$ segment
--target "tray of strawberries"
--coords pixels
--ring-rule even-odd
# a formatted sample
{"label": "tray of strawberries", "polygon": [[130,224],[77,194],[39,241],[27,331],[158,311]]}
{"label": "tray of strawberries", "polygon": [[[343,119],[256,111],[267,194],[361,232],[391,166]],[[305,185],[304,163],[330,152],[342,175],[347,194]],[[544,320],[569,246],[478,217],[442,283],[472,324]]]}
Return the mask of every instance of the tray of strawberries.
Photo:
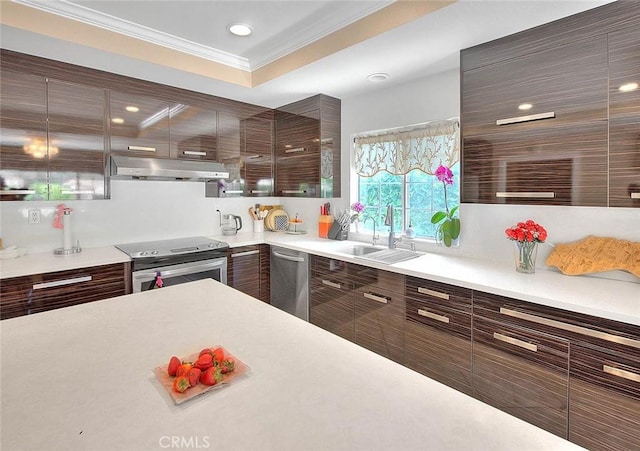
{"label": "tray of strawberries", "polygon": [[202,349],[199,353],[189,355],[181,359],[176,356],[172,356],[167,364],[155,368],[154,374],[168,392],[175,403],[180,404],[197,396],[231,383],[246,372],[248,368],[245,364],[234,356],[221,346],[214,346]]}

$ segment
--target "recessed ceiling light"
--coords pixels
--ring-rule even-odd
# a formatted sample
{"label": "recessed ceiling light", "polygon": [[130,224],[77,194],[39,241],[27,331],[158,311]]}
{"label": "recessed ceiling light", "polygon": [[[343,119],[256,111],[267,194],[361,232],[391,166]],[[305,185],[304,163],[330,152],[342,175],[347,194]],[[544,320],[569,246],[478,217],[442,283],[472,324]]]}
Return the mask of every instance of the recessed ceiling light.
{"label": "recessed ceiling light", "polygon": [[139,108],[131,105],[132,106],[128,106],[124,109],[129,112],[138,112],[139,110]]}
{"label": "recessed ceiling light", "polygon": [[519,105],[518,104],[518,109],[521,110],[528,110],[532,108],[533,106],[532,104],[528,103],[523,103]]}
{"label": "recessed ceiling light", "polygon": [[636,90],[639,86],[638,83],[632,82],[630,83],[628,83],[624,84],[619,87],[619,91],[624,92],[628,92]]}
{"label": "recessed ceiling light", "polygon": [[112,122],[116,124],[122,124],[124,123],[124,119],[120,118],[112,118]]}
{"label": "recessed ceiling light", "polygon": [[251,34],[252,30],[250,26],[245,24],[237,23],[235,24],[231,24],[228,28],[229,32],[237,36],[247,36]]}
{"label": "recessed ceiling light", "polygon": [[389,78],[389,74],[385,73],[375,73],[367,76],[367,80],[371,82],[377,83],[386,81]]}

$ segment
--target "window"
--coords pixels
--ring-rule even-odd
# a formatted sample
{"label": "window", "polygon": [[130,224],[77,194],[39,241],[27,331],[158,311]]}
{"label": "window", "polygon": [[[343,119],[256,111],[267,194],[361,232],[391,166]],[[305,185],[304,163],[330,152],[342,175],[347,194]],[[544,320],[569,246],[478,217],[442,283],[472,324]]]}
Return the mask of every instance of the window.
{"label": "window", "polygon": [[[454,174],[454,185],[447,185],[447,205],[449,209],[459,204],[460,165],[459,160],[459,123],[457,119],[434,122],[396,129],[363,134],[356,136],[354,140],[354,165],[358,178],[356,198],[366,207],[362,214],[364,219],[371,217],[375,219],[379,231],[383,226],[387,205],[391,204],[394,209],[394,229],[399,232],[405,230],[411,224],[418,238],[435,238],[436,228],[430,220],[434,212],[445,209],[445,203],[443,185],[433,174],[440,164],[448,166]],[[360,230],[373,231],[371,220],[360,225]]]}

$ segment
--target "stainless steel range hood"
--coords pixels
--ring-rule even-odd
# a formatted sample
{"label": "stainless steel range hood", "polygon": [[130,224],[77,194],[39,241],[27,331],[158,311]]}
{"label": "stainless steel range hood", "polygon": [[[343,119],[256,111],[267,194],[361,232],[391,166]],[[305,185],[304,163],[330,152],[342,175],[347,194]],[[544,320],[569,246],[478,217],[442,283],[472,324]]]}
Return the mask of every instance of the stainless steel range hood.
{"label": "stainless steel range hood", "polygon": [[211,179],[224,179],[229,177],[229,173],[222,164],[216,162],[161,159],[112,155],[110,164],[111,170],[111,179],[169,180],[203,181]]}

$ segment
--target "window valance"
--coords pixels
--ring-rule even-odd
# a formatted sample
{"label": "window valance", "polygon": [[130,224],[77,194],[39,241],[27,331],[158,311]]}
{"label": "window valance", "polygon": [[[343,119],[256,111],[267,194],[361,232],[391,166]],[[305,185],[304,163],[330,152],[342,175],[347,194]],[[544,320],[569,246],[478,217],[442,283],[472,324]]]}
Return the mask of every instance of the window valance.
{"label": "window valance", "polygon": [[365,177],[370,177],[381,171],[386,171],[394,175],[404,175],[416,168],[432,176],[439,165],[452,166],[460,160],[460,132],[460,126],[458,117],[449,120],[428,122],[407,127],[392,129],[360,135],[354,138],[354,162],[356,174]]}

